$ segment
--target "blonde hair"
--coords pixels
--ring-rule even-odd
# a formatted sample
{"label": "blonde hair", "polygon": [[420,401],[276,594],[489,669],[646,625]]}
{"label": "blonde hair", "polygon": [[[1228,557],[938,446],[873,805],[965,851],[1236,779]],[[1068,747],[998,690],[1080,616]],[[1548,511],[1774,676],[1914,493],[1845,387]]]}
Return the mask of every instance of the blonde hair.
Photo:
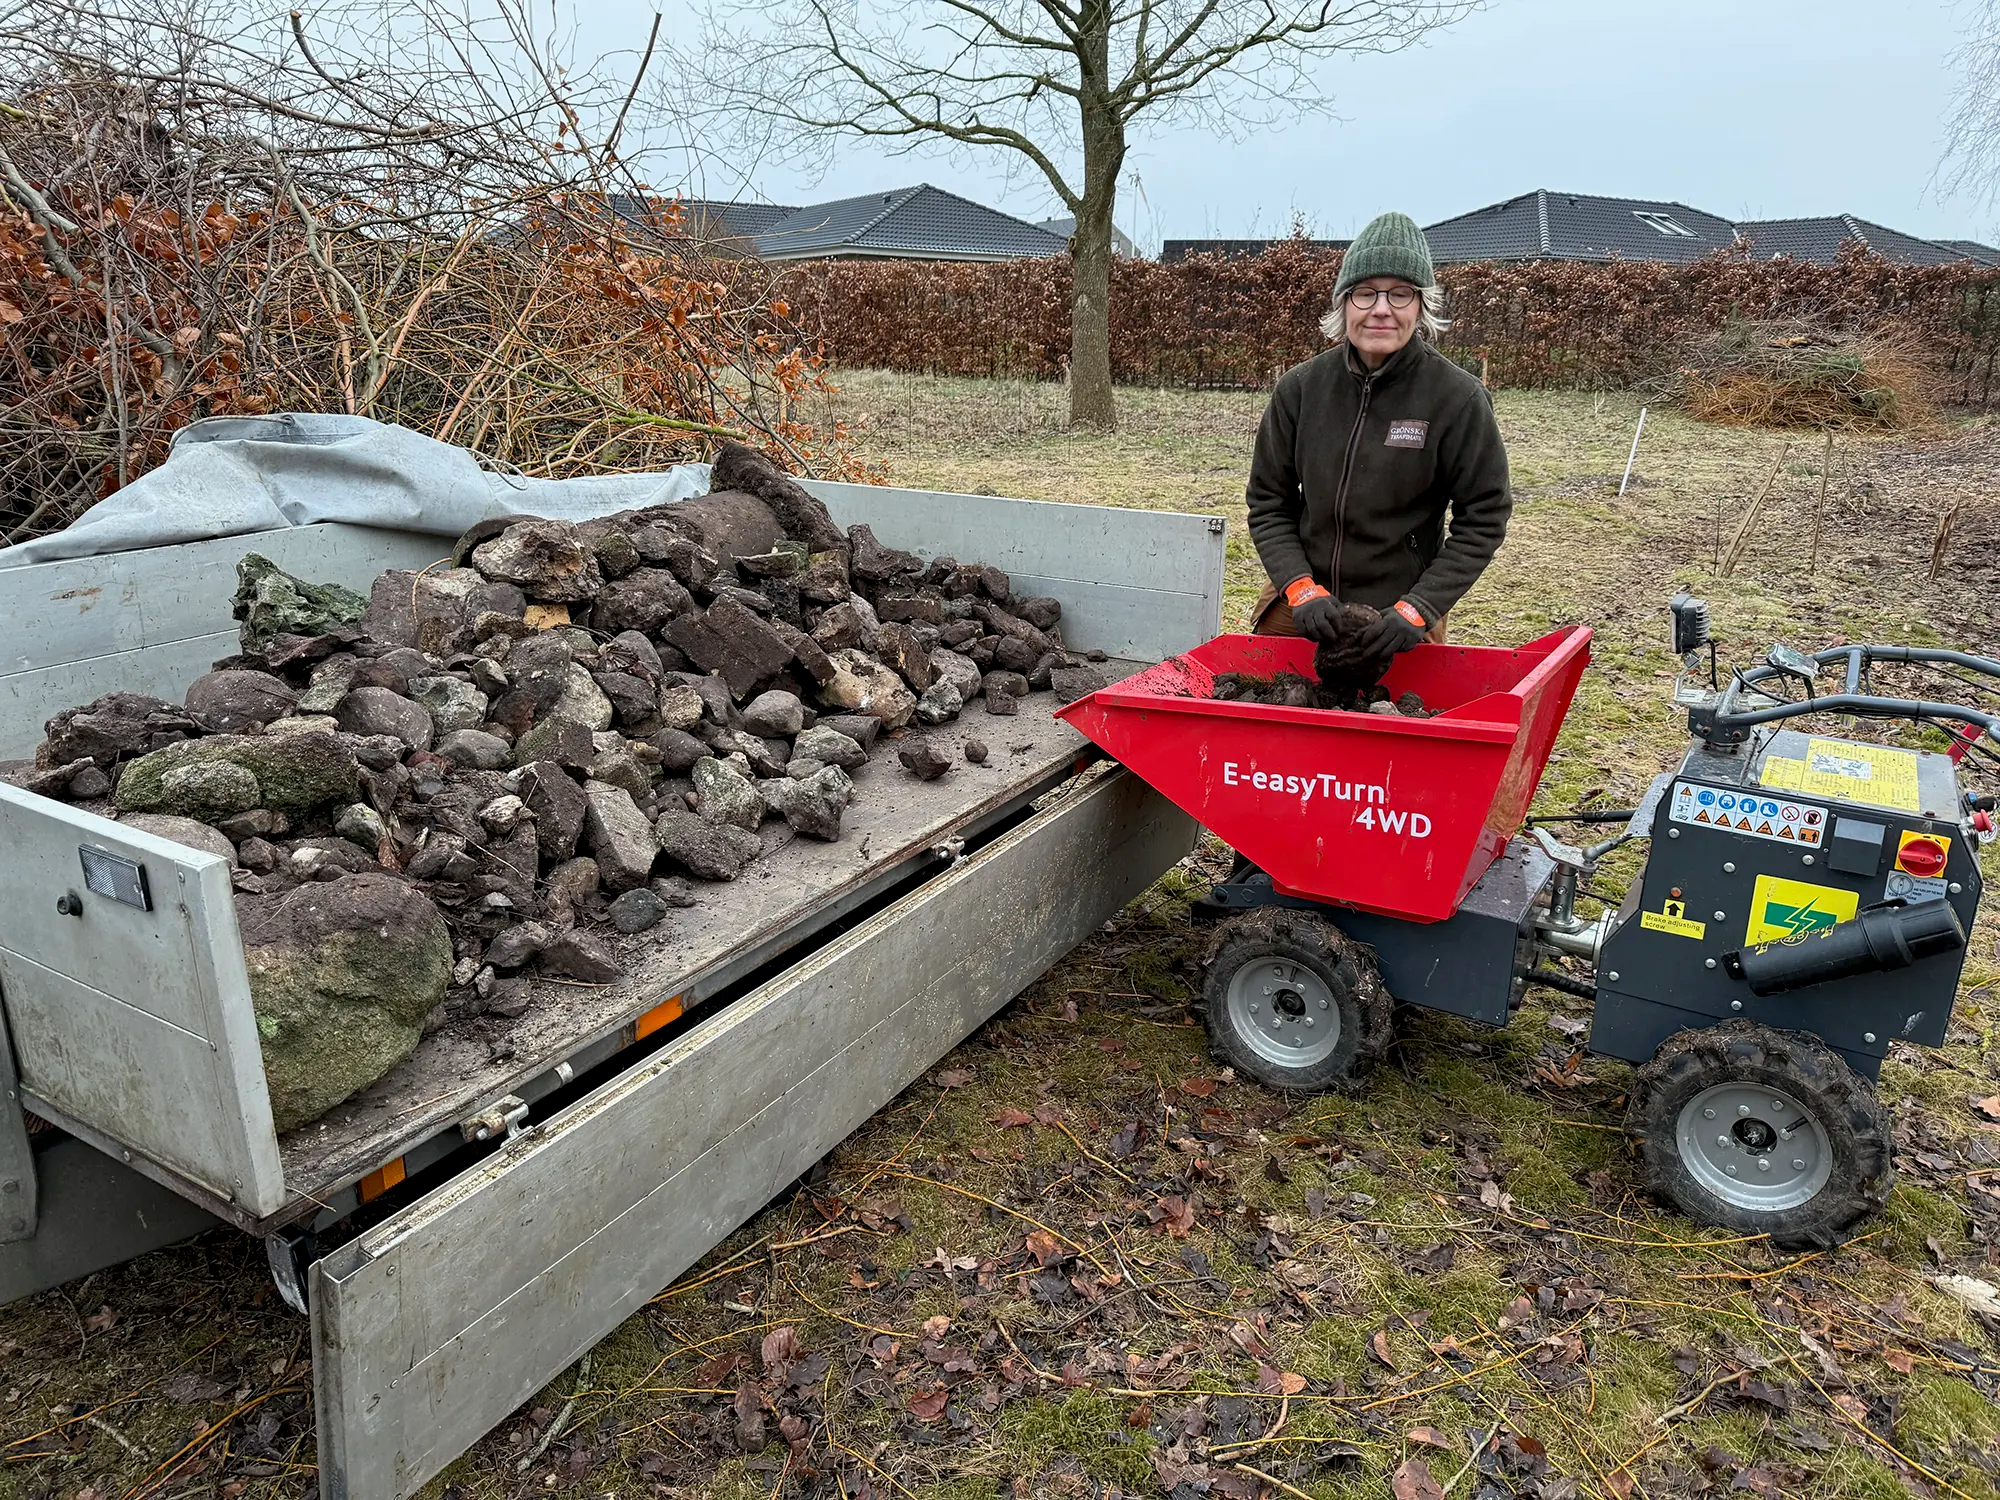
{"label": "blonde hair", "polygon": [[[1418,288],[1420,309],[1416,329],[1417,335],[1435,343],[1450,326],[1450,319],[1445,316],[1445,295],[1441,286],[1434,284]],[[1346,327],[1343,306],[1344,297],[1338,297],[1318,325],[1323,334],[1336,346],[1346,341]]]}

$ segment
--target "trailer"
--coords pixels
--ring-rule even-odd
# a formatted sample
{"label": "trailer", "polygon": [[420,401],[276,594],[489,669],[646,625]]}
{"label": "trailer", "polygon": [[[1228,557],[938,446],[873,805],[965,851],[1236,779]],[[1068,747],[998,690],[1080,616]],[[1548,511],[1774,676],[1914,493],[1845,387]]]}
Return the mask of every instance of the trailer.
{"label": "trailer", "polygon": [[[1195,819],[1101,754],[1036,694],[1007,719],[971,707],[959,722],[912,733],[991,741],[991,762],[918,783],[885,755],[854,773],[858,791],[838,843],[797,842],[627,947],[626,977],[602,988],[542,985],[535,1004],[500,1037],[467,1022],[434,1031],[408,1060],[330,1114],[282,1135],[274,1132],[226,861],[0,784],[0,1305],[224,1223],[263,1239],[279,1293],[310,1320],[321,1495],[328,1500],[397,1500],[415,1491],[775,1196],[1193,848]],[[0,570],[0,760],[29,756],[53,712],[118,689],[171,698],[237,644],[229,609],[237,560],[255,550],[299,576],[361,589],[386,568],[422,568],[449,553],[449,537],[330,522]],[[1214,517],[812,482],[839,525],[866,524],[918,555],[973,557],[1007,570],[1019,590],[1058,598],[1071,646],[1107,651],[1119,676],[1199,645],[1219,629],[1225,524]]]}

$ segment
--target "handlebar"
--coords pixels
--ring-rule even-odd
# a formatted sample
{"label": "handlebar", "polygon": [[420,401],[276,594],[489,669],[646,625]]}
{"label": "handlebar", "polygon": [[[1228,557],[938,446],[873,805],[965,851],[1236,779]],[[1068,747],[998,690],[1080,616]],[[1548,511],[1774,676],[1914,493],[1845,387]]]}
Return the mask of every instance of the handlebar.
{"label": "handlebar", "polygon": [[1859,716],[1954,721],[1972,725],[2000,738],[2000,716],[1965,706],[1871,695],[1859,691],[1865,667],[1873,662],[1952,666],[2000,680],[2000,661],[1948,649],[1899,646],[1847,644],[1813,653],[1810,659],[1821,666],[1845,663],[1843,692],[1759,709],[1735,708],[1737,689],[1791,674],[1767,663],[1735,675],[1715,705],[1707,732],[1712,743],[1741,743],[1749,730],[1759,725],[1820,713],[1845,713]]}

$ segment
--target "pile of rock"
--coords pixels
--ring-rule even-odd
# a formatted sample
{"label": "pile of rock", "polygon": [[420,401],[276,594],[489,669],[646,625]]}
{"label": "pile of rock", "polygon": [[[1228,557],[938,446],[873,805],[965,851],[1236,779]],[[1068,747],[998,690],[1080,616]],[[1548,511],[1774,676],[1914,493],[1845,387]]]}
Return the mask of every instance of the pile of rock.
{"label": "pile of rock", "polygon": [[[183,704],[119,692],[54,717],[32,768],[10,778],[33,791],[111,810],[124,821],[230,859],[279,1128],[312,1118],[409,1055],[424,1029],[483,1012],[516,1017],[531,1003],[528,972],[596,984],[616,978],[621,965],[599,924],[635,934],[696,899],[692,881],[731,881],[764,850],[759,825],[776,818],[810,839],[837,840],[854,785],[848,773],[908,726],[943,724],[980,697],[988,714],[1014,714],[1023,695],[1049,689],[1066,702],[1103,684],[1102,672],[1063,645],[1056,600],[1016,597],[999,569],[889,549],[861,524],[842,535],[819,502],[754,450],[731,444],[717,456],[710,495],[581,523],[522,517],[480,524],[459,541],[449,567],[383,573],[367,597],[294,579],[255,555],[240,564],[241,651],[189,686]],[[952,760],[913,742],[900,757],[910,774],[930,780]]]}

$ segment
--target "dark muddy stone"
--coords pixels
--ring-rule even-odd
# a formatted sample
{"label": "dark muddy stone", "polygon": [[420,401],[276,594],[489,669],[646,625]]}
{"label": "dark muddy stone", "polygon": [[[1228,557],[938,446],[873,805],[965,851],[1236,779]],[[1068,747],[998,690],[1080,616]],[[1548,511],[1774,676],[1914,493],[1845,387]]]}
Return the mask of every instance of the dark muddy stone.
{"label": "dark muddy stone", "polygon": [[609,904],[606,917],[619,932],[630,935],[644,931],[656,925],[665,916],[668,905],[649,888],[636,888],[625,892]]}
{"label": "dark muddy stone", "polygon": [[732,598],[723,598],[698,615],[686,615],[672,621],[666,632],[671,643],[697,665],[720,675],[734,698],[743,699],[759,684],[785,668],[793,658],[791,649],[773,627]]}
{"label": "dark muddy stone", "polygon": [[692,812],[671,808],[661,813],[653,828],[663,853],[698,878],[716,881],[734,880],[762,849],[758,836],[730,823],[714,823]]}
{"label": "dark muddy stone", "polygon": [[1012,600],[1006,607],[1009,613],[1033,626],[1038,630],[1046,632],[1060,621],[1063,607],[1053,598],[1043,596]]}
{"label": "dark muddy stone", "polygon": [[591,621],[596,630],[613,635],[630,630],[649,635],[659,632],[669,621],[696,608],[692,594],[666,569],[642,568],[603,586],[593,607]]}
{"label": "dark muddy stone", "polygon": [[850,571],[855,578],[873,583],[881,583],[897,577],[920,574],[923,568],[921,561],[912,553],[884,547],[875,537],[871,528],[863,523],[849,528],[848,539],[851,550]]}
{"label": "dark muddy stone", "polygon": [[830,842],[839,839],[842,813],[854,796],[853,782],[839,766],[827,765],[808,779],[775,779],[759,781],[757,789],[763,800],[795,830],[807,836]]}
{"label": "dark muddy stone", "polygon": [[953,762],[950,756],[928,741],[924,741],[899,750],[898,758],[902,765],[921,780],[930,781],[942,776],[951,768]]}
{"label": "dark muddy stone", "polygon": [[36,762],[41,769],[52,769],[87,759],[108,770],[119,762],[145,755],[197,732],[198,727],[182,707],[145,695],[114,691],[83,706],[58,712],[46,725],[47,737],[37,751]]}
{"label": "dark muddy stone", "polygon": [[560,716],[550,716],[517,737],[513,750],[514,763],[524,767],[536,761],[550,761],[559,766],[581,770],[588,767],[595,756],[594,733],[588,726]]}
{"label": "dark muddy stone", "polygon": [[787,536],[803,543],[813,553],[841,547],[843,540],[822,502],[808,492],[764,454],[741,443],[727,442],[719,449],[713,461],[711,484],[717,490],[740,490],[756,496],[768,506]]}
{"label": "dark muddy stone", "polygon": [[262,726],[292,711],[299,696],[284,680],[266,672],[249,670],[213,671],[196,679],[187,689],[185,705],[190,716],[208,733],[235,734],[253,725]]}
{"label": "dark muddy stone", "polygon": [[519,774],[520,797],[535,819],[541,860],[549,864],[573,857],[584,827],[587,805],[584,789],[555,762],[544,760],[525,765]]}
{"label": "dark muddy stone", "polygon": [[361,736],[392,736],[412,750],[428,750],[434,741],[435,728],[431,715],[422,705],[382,687],[363,687],[351,690],[343,699],[333,715],[344,731]]}
{"label": "dark muddy stone", "polygon": [[898,674],[915,693],[922,693],[936,679],[928,653],[908,624],[886,622],[877,627],[872,640],[873,652],[880,661]]}
{"label": "dark muddy stone", "polygon": [[526,921],[505,930],[493,938],[485,950],[484,961],[498,969],[511,970],[523,967],[545,948],[555,935],[555,929],[544,922]]}
{"label": "dark muddy stone", "polygon": [[499,536],[479,544],[472,553],[473,566],[486,577],[517,585],[531,598],[554,603],[580,602],[595,598],[603,587],[602,575],[591,552],[582,545],[574,526],[560,521],[534,520],[508,527]]}
{"label": "dark muddy stone", "polygon": [[865,753],[871,751],[882,729],[881,720],[863,713],[822,716],[815,727],[830,728],[850,738],[860,745]]}
{"label": "dark muddy stone", "polygon": [[476,729],[462,729],[447,734],[434,745],[435,753],[462,767],[485,770],[501,770],[511,764],[513,751],[508,742],[492,734]]}
{"label": "dark muddy stone", "polygon": [[988,747],[980,740],[968,740],[963,747],[964,758],[971,764],[985,764],[989,757]]}
{"label": "dark muddy stone", "polygon": [[540,962],[542,971],[588,983],[608,983],[623,974],[622,965],[602,938],[579,929],[571,929],[559,934],[541,951]]}

